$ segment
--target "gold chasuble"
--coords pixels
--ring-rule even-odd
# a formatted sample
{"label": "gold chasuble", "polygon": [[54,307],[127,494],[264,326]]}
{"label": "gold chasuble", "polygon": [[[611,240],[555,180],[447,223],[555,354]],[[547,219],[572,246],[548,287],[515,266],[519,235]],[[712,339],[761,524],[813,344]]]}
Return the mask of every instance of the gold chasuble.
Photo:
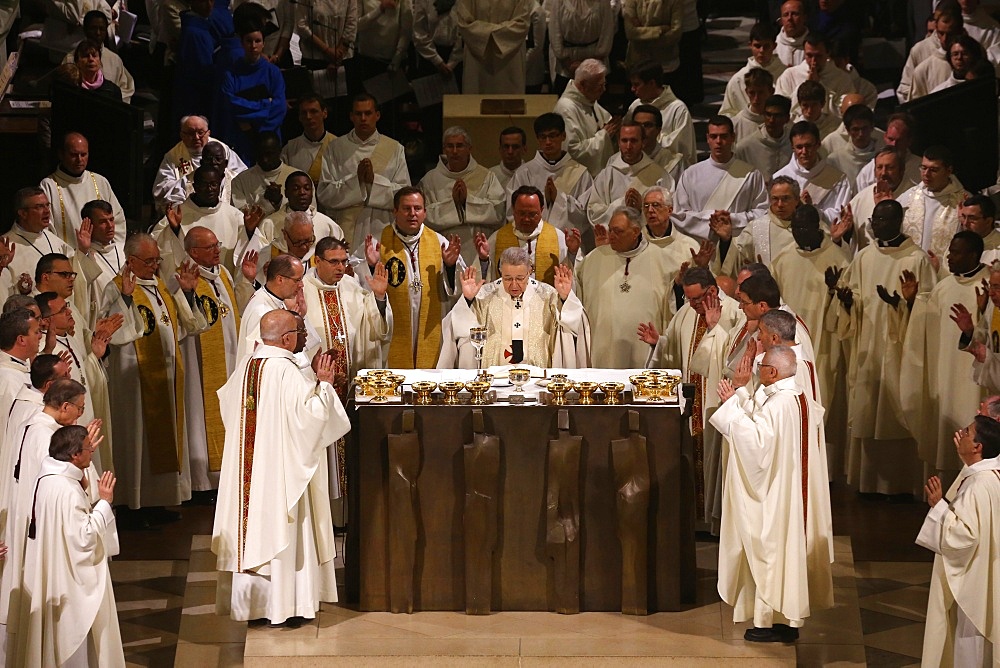
{"label": "gold chasuble", "polygon": [[[144,321],[144,335],[133,343],[138,363],[143,423],[150,426],[144,432],[149,451],[150,472],[157,474],[180,472],[184,427],[184,376],[182,359],[176,328],[179,324],[176,307],[162,279],[158,277],[156,289],[152,294],[143,286],[137,285],[132,297]],[[169,328],[176,352],[176,363],[174,374],[175,417],[170,415],[170,402],[163,400],[162,394],[168,384],[169,377],[159,331],[160,326]],[[151,297],[166,311],[167,316],[158,321],[153,313]],[[122,285],[121,276],[116,276],[114,282],[120,291]]]}
{"label": "gold chasuble", "polygon": [[[435,368],[440,350],[442,314],[441,302],[435,293],[440,287],[442,255],[437,236],[430,228],[424,227],[419,238],[419,254],[412,254],[395,231],[391,224],[382,231],[380,256],[388,272],[388,300],[395,318],[394,335],[389,349],[388,367],[396,369]],[[412,334],[411,291],[420,295],[415,354],[410,343]]]}
{"label": "gold chasuble", "polygon": [[[223,302],[214,284],[200,277],[196,289],[196,300],[209,325],[209,329],[199,335],[201,380],[209,463],[209,471],[221,471],[222,458],[225,436],[217,392],[225,383],[228,378],[223,323],[229,318],[234,318],[236,331],[240,330],[240,319],[238,313]],[[236,304],[234,289],[225,273],[219,272],[230,303]]]}
{"label": "gold chasuble", "polygon": [[[528,240],[528,252],[531,253],[534,243],[534,275],[536,279],[554,286],[554,269],[559,263],[559,256],[560,252],[557,228],[549,224],[542,222],[542,230],[534,240]],[[513,224],[507,224],[497,231],[495,244],[496,276],[500,276],[499,259],[503,252],[509,248],[518,247],[520,243]]]}

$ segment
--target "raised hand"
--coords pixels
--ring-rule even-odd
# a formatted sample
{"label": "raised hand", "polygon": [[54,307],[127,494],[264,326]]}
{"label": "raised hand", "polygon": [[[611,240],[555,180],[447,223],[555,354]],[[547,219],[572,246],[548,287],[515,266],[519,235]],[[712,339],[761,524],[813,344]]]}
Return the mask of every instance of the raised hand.
{"label": "raised hand", "polygon": [[19,293],[23,295],[30,295],[34,285],[32,277],[27,273],[21,273],[16,284],[16,287]]}
{"label": "raised hand", "polygon": [[257,205],[244,207],[243,214],[244,226],[248,236],[252,236],[264,217],[263,209]]}
{"label": "raised hand", "polygon": [[53,327],[49,324],[45,333],[45,342],[42,351],[45,354],[51,354],[54,350],[57,340],[57,336]]}
{"label": "raised hand", "polygon": [[721,379],[718,385],[717,391],[720,401],[724,403],[730,399],[731,397],[735,395],[735,390],[732,383],[727,379]]}
{"label": "raised hand", "polygon": [[982,290],[978,287],[975,288],[978,312],[981,314],[985,313],[989,300],[989,295],[990,289],[988,281],[984,278],[981,283]]}
{"label": "raised hand", "polygon": [[99,444],[103,441],[103,437],[101,434],[102,420],[98,419],[93,419],[86,425],[87,433],[87,440],[91,448],[96,449]]}
{"label": "raised hand", "polygon": [[703,300],[704,312],[704,316],[706,320],[708,328],[711,329],[715,327],[721,319],[722,309],[721,301],[717,293],[706,293]]}
{"label": "raised hand", "polygon": [[733,376],[733,383],[734,387],[742,387],[747,385],[751,379],[753,367],[753,363],[757,353],[757,346],[753,344],[756,339],[752,339],[748,344],[745,351],[738,364]]}
{"label": "raised hand", "polygon": [[442,245],[442,258],[446,266],[451,267],[455,266],[460,256],[461,250],[461,242],[460,238],[457,234],[453,234],[449,238],[447,246]]}
{"label": "raised hand", "polygon": [[873,197],[876,204],[884,200],[894,199],[894,195],[893,188],[887,179],[881,179],[876,182],[873,192]]}
{"label": "raised hand", "polygon": [[626,192],[624,198],[624,204],[629,207],[633,208],[637,210],[641,210],[642,204],[642,197],[636,188],[629,188]]}
{"label": "raised hand", "polygon": [[380,246],[379,242],[376,242],[371,234],[367,234],[365,240],[365,256],[369,266],[372,267],[378,264],[380,260]]}
{"label": "raised hand", "polygon": [[563,302],[568,298],[573,286],[573,272],[567,265],[560,264],[555,266],[554,271],[554,286]]}
{"label": "raised hand", "polygon": [[370,186],[374,181],[374,172],[371,160],[366,158],[359,162],[357,172],[359,182]]}
{"label": "raised hand", "polygon": [[13,259],[15,254],[15,245],[11,243],[7,237],[5,236],[0,237],[0,271],[9,265]]}
{"label": "raised hand", "polygon": [[710,215],[710,229],[723,241],[728,241],[732,239],[732,226],[731,217],[728,211],[717,210]]}
{"label": "raised hand", "polygon": [[802,190],[800,197],[801,203],[809,205],[813,204],[811,194],[806,190]]}
{"label": "raised hand", "polygon": [[689,268],[691,263],[689,262],[683,262],[679,268],[675,276],[674,282],[676,286],[683,286],[683,279],[686,272]]}
{"label": "raised hand", "polygon": [[853,291],[848,287],[845,286],[841,287],[837,287],[835,293],[838,299],[849,313],[853,304]]}
{"label": "raised hand", "polygon": [[177,233],[180,229],[183,216],[179,205],[171,202],[166,205],[165,217],[171,230]]}
{"label": "raised hand", "polygon": [[985,363],[987,349],[984,343],[980,341],[974,341],[963,351],[972,355],[979,364]]}
{"label": "raised hand", "polygon": [[937,272],[940,270],[941,262],[940,258],[932,251],[926,251],[931,265],[934,271]]}
{"label": "raised hand", "polygon": [[88,216],[82,219],[80,227],[76,232],[77,247],[80,252],[84,254],[89,254],[92,244],[92,235],[93,225]]}
{"label": "raised hand", "polygon": [[313,367],[318,381],[324,381],[332,385],[335,377],[333,355],[318,350],[313,359]]}
{"label": "raised hand", "polygon": [[[116,483],[116,478],[112,471],[105,471],[101,476],[98,483],[98,494],[100,498],[110,504],[113,504],[114,490]],[[87,479],[85,475],[83,479]]]}
{"label": "raised hand", "polygon": [[275,209],[279,208],[283,197],[282,192],[282,187],[279,183],[269,182],[266,187],[263,196]]}
{"label": "raised hand", "polygon": [[567,253],[570,255],[576,254],[581,247],[582,237],[580,230],[576,228],[567,229],[564,234],[567,248]]}
{"label": "raised hand", "polygon": [[890,295],[887,289],[881,285],[876,286],[877,293],[881,300],[893,308],[897,308],[901,300],[899,293],[895,291]]}
{"label": "raised hand", "polygon": [[481,261],[488,261],[490,256],[489,242],[487,236],[482,232],[477,232],[474,236],[473,240],[478,256]]}
{"label": "raised hand", "polygon": [[185,260],[178,268],[176,276],[181,289],[186,293],[193,292],[197,286],[200,276],[198,265],[194,263]]}
{"label": "raised hand", "polygon": [[975,327],[972,316],[964,304],[956,303],[951,306],[951,313],[950,318],[966,336],[971,336]]}
{"label": "raised hand", "polygon": [[[928,503],[931,507],[935,506],[941,499],[943,495],[942,487],[940,479],[938,476],[931,476],[925,485],[925,493]],[[956,432],[954,439],[957,447],[960,436],[960,432]]]}
{"label": "raised hand", "polygon": [[307,312],[307,303],[304,294],[304,287],[302,283],[299,283],[296,293],[293,298],[294,308],[295,312],[297,313],[304,319]]}
{"label": "raised hand", "polygon": [[243,255],[240,266],[241,274],[252,284],[256,280],[257,272],[257,266],[259,255],[257,251],[249,250]]}
{"label": "raised hand", "polygon": [[836,289],[844,270],[834,266],[828,266],[824,273],[824,280],[829,290],[834,290]]}
{"label": "raised hand", "polygon": [[474,300],[480,289],[486,282],[479,279],[477,267],[467,267],[462,273],[460,279],[463,296],[468,300]]}
{"label": "raised hand", "polygon": [[695,266],[702,267],[708,267],[714,255],[716,247],[715,243],[709,240],[701,240],[698,251],[691,249],[691,261]]}
{"label": "raised hand", "polygon": [[122,269],[122,285],[120,291],[123,296],[132,296],[137,283],[137,277],[127,264]]}
{"label": "raised hand", "polygon": [[912,306],[919,288],[919,284],[914,273],[904,269],[900,277],[900,291],[909,306]]}
{"label": "raised hand", "polygon": [[547,206],[550,207],[554,204],[558,197],[558,190],[553,177],[550,176],[546,181],[544,192],[545,201]]}
{"label": "raised hand", "polygon": [[594,225],[595,243],[596,246],[601,246],[609,244],[608,230],[604,225],[600,224]]}
{"label": "raised hand", "polygon": [[839,243],[849,231],[853,230],[854,226],[853,212],[849,203],[841,207],[840,216],[830,227],[831,238],[834,242]]}
{"label": "raised hand", "polygon": [[655,346],[659,339],[660,335],[655,325],[651,322],[647,322],[645,323],[639,323],[637,330],[637,335],[640,340],[652,346]]}
{"label": "raised hand", "polygon": [[378,261],[374,267],[374,271],[369,281],[369,286],[377,299],[381,301],[385,299],[388,286],[388,273],[384,264]]}

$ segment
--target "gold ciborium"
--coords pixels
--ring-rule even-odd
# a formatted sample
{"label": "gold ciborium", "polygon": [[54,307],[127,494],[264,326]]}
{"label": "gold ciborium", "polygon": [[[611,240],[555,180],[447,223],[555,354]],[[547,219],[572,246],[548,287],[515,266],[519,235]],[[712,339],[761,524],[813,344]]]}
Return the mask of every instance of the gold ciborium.
{"label": "gold ciborium", "polygon": [[607,405],[617,405],[622,403],[622,399],[621,394],[624,389],[624,384],[620,382],[606,382],[601,384],[600,383],[600,388],[605,395],[604,403]]}
{"label": "gold ciborium", "polygon": [[395,387],[394,381],[387,377],[371,379],[368,384],[374,395],[370,402],[375,403],[384,403],[389,401],[387,395],[392,393]]}
{"label": "gold ciborium", "polygon": [[650,377],[643,374],[639,374],[628,377],[633,387],[633,391],[636,398],[645,398],[647,395],[646,384],[650,379]]}
{"label": "gold ciborium", "polygon": [[494,379],[494,375],[490,374],[485,371],[480,371],[474,380],[479,381],[484,381],[488,383],[492,384]]}
{"label": "gold ciborium", "polygon": [[472,396],[469,403],[473,405],[482,405],[490,403],[486,396],[492,384],[489,381],[477,379],[466,383],[465,387],[471,392]]}
{"label": "gold ciborium", "polygon": [[591,395],[600,387],[598,383],[590,381],[582,381],[574,383],[574,389],[580,394],[579,405],[592,405],[596,403]]}
{"label": "gold ciborium", "polygon": [[433,403],[432,393],[437,387],[437,383],[429,381],[417,381],[411,384],[411,386],[417,396],[413,403],[419,405],[428,405]]}
{"label": "gold ciborium", "polygon": [[365,376],[359,376],[361,375],[355,377],[353,381],[356,387],[357,391],[363,396],[369,396],[370,392],[368,387],[368,383],[369,379]]}
{"label": "gold ciborium", "polygon": [[667,374],[664,376],[667,386],[663,394],[665,400],[674,395],[676,391],[677,386],[681,384],[683,380],[681,376]]}
{"label": "gold ciborium", "polygon": [[669,386],[666,378],[655,376],[646,380],[643,385],[646,392],[647,402],[652,403],[662,403],[665,401],[664,394],[667,390]]}
{"label": "gold ciborium", "polygon": [[440,389],[445,393],[444,404],[449,405],[456,405],[461,403],[457,396],[458,394],[465,386],[464,382],[454,381],[446,381],[438,384],[439,389]]}
{"label": "gold ciborium", "polygon": [[552,404],[560,406],[565,405],[566,401],[565,398],[567,393],[573,388],[573,384],[571,382],[560,380],[554,380],[548,383],[546,390],[552,395]]}
{"label": "gold ciborium", "polygon": [[406,378],[404,375],[396,374],[391,374],[387,377],[393,384],[393,395],[401,395],[401,391],[403,383],[405,383]]}
{"label": "gold ciborium", "polygon": [[514,368],[508,372],[508,376],[517,394],[521,394],[523,390],[523,386],[530,381],[530,372],[528,369]]}

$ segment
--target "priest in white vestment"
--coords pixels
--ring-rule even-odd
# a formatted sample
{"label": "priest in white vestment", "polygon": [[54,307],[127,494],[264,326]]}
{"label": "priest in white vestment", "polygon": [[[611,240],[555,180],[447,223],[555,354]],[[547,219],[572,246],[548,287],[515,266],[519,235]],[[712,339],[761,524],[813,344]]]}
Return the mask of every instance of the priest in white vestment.
{"label": "priest in white vestment", "polygon": [[322,165],[325,148],[337,137],[326,130],[325,124],[328,114],[326,102],[321,96],[311,94],[300,96],[298,104],[298,119],[303,127],[303,134],[289,140],[281,151],[281,161],[297,170],[305,172],[311,177],[314,183],[318,183],[322,175]]}
{"label": "priest in white vestment", "polygon": [[638,323],[652,322],[659,331],[664,331],[677,311],[677,305],[674,294],[675,277],[683,260],[648,241],[642,234],[642,220],[638,211],[627,207],[621,207],[612,214],[607,232],[607,243],[599,245],[585,257],[577,262],[575,270],[575,291],[587,312],[592,327],[591,350],[592,366],[599,368],[643,368],[650,349],[634,335]]}
{"label": "priest in white vestment", "polygon": [[765,215],[767,208],[767,195],[762,175],[749,164],[733,156],[735,134],[731,120],[724,116],[714,116],[708,121],[707,138],[710,154],[708,159],[692,165],[682,174],[675,196],[674,225],[683,233],[703,239],[714,238],[714,229],[720,225],[731,226],[732,234],[738,236],[750,221]]}
{"label": "priest in white vestment", "polygon": [[219,143],[225,156],[227,174],[235,175],[245,170],[246,166],[234,151],[218,140],[211,139],[207,119],[200,116],[185,116],[180,123],[180,141],[164,155],[153,183],[153,195],[158,211],[164,211],[167,203],[181,204],[193,190],[191,175],[201,164],[203,151],[209,143]]}
{"label": "priest in white vestment", "polygon": [[499,152],[500,162],[488,170],[497,178],[501,186],[506,190],[516,171],[524,164],[525,160],[527,141],[527,136],[524,130],[516,126],[510,126],[501,131],[499,139]]}
{"label": "priest in white vestment", "polygon": [[25,595],[21,597],[16,665],[31,666],[38,665],[124,667],[125,662],[108,559],[119,552],[116,521],[111,508],[116,480],[111,472],[105,472],[99,480],[88,476],[91,454],[99,445],[98,431],[75,425],[61,428],[53,435],[36,484],[32,504],[33,537],[27,541],[23,579]]}
{"label": "priest in white vestment", "polygon": [[694,442],[692,469],[703,473],[695,476],[696,510],[696,528],[718,535],[721,512],[721,473],[720,466],[721,436],[708,420],[719,404],[715,393],[708,390],[723,378],[726,369],[724,343],[728,332],[735,327],[740,313],[738,303],[720,291],[710,271],[704,267],[694,267],[685,272],[682,279],[685,302],[665,330],[659,330],[650,322],[639,322],[637,334],[639,339],[648,345],[649,355],[645,366],[653,368],[681,369],[683,380],[695,386],[694,409],[688,425]]}
{"label": "priest in white vestment", "polygon": [[525,60],[531,3],[527,0],[458,0],[452,8],[455,24],[464,46],[462,89],[465,94],[523,94],[525,89]]}
{"label": "priest in white vestment", "polygon": [[774,178],[769,185],[769,199],[770,205],[766,216],[751,221],[735,239],[719,237],[726,241],[732,240],[732,245],[721,264],[721,274],[734,277],[741,268],[749,263],[761,262],[770,268],[773,258],[785,248],[795,243],[790,229],[792,215],[800,203],[800,192],[798,183],[789,177],[780,176]]}
{"label": "priest in white vestment", "polygon": [[213,232],[205,227],[196,226],[189,229],[185,237],[186,261],[197,264],[199,276],[195,292],[196,303],[209,327],[196,336],[188,336],[180,342],[185,376],[185,420],[192,493],[211,498],[218,487],[224,441],[224,431],[216,393],[236,368],[239,325],[239,314],[233,277],[221,263],[221,245]]}
{"label": "priest in white vestment", "polygon": [[[904,190],[910,187],[921,183],[921,156],[914,154],[910,151],[913,141],[915,119],[903,111],[889,116],[883,140],[885,147],[897,149],[904,163],[902,182]],[[878,177],[875,172],[875,164],[874,160],[863,167],[859,173],[856,182],[856,191],[860,191],[866,187],[875,183]]]}
{"label": "priest in white vestment", "polygon": [[807,121],[800,121],[792,125],[789,133],[793,154],[791,159],[786,166],[776,172],[774,176],[787,176],[797,181],[800,187],[802,201],[817,207],[828,225],[841,217],[841,208],[848,203],[853,195],[852,187],[846,176],[824,158],[820,157],[820,134],[815,124]]}
{"label": "priest in white vestment", "polygon": [[746,93],[744,77],[750,70],[760,68],[768,71],[775,80],[784,72],[786,66],[775,53],[776,45],[776,33],[773,27],[765,23],[756,23],[751,28],[749,38],[750,56],[747,60],[747,64],[733,75],[727,84],[719,113],[731,118],[750,107],[750,101]]}
{"label": "priest in white vestment", "polygon": [[902,207],[895,200],[884,200],[876,206],[870,223],[876,242],[858,252],[839,280],[835,289],[838,299],[830,315],[836,319],[838,336],[850,346],[848,367],[850,446],[848,457],[848,482],[861,492],[893,495],[908,494],[918,489],[922,472],[915,443],[902,414],[900,372],[909,306],[919,290],[929,292],[936,282],[936,275],[926,254],[900,231],[903,214]]}
{"label": "priest in white vestment", "polygon": [[959,334],[972,337],[975,318],[980,313],[977,298],[982,285],[989,277],[989,267],[981,263],[982,239],[975,232],[964,230],[953,237],[947,255],[948,275],[938,281],[931,291],[918,295],[911,310],[904,343],[900,382],[903,417],[917,442],[919,454],[930,470],[936,472],[949,482],[955,477],[961,466],[947,440],[977,409],[986,394],[983,388],[971,382],[973,357],[960,350]]}
{"label": "priest in white vestment", "polygon": [[791,101],[783,96],[773,95],[764,102],[764,120],[760,127],[750,135],[739,137],[734,152],[735,157],[751,165],[760,172],[765,182],[769,182],[774,173],[786,165],[792,156],[789,131]]}
{"label": "priest in white vestment", "polygon": [[475,262],[476,250],[473,240],[478,234],[490,235],[504,223],[505,191],[495,176],[472,157],[472,144],[471,137],[466,130],[458,126],[452,126],[443,132],[443,152],[434,168],[427,172],[418,184],[426,199],[427,225],[436,232],[447,235],[457,234],[462,243],[466,263],[471,266]]}
{"label": "priest in white vestment", "polygon": [[818,213],[814,207],[800,207],[792,216],[791,231],[795,242],[772,258],[771,269],[786,304],[804,321],[809,332],[814,351],[820,396],[824,398],[828,469],[832,479],[839,479],[844,475],[847,446],[847,347],[827,325],[826,316],[834,298],[826,282],[827,273],[843,272],[850,259],[844,246],[836,245],[822,230]]}
{"label": "priest in white vestment", "polygon": [[[126,324],[119,332],[130,334],[120,343],[113,340],[109,368],[109,385],[115,434],[131,435],[129,440],[121,439],[114,452],[116,473],[123,482],[122,499],[133,510],[149,508],[148,512],[135,516],[137,522],[171,521],[178,518],[159,507],[178,505],[191,497],[189,461],[183,408],[184,396],[183,362],[180,347],[181,340],[207,329],[207,323],[200,309],[195,307],[195,290],[199,277],[197,266],[182,264],[177,274],[164,280],[155,273],[162,261],[156,241],[149,234],[135,233],[126,241],[127,269],[107,287],[107,314],[122,313]],[[139,369],[149,370],[149,375],[139,373]]]}
{"label": "priest in white vestment", "polygon": [[226,427],[226,445],[212,540],[218,571],[222,571],[217,596],[217,611],[239,621],[267,618],[272,624],[283,624],[291,618],[314,619],[322,602],[336,602],[335,549],[329,501],[327,466],[322,466],[326,447],[348,432],[351,424],[333,387],[336,377],[332,356],[317,353],[313,361],[314,377],[305,375],[293,358],[305,345],[304,322],[290,313],[281,309],[265,314],[260,323],[262,343],[238,368],[218,394]]}
{"label": "priest in white vestment", "polygon": [[573,268],[579,254],[582,238],[580,232],[574,228],[558,229],[542,218],[542,207],[543,195],[534,185],[521,186],[510,194],[512,220],[488,238],[478,233],[474,240],[480,273],[489,282],[499,276],[498,259],[507,248],[518,247],[525,250],[529,258],[529,276],[554,286],[555,267],[563,263]]}
{"label": "priest in white vestment", "polygon": [[648,156],[643,152],[643,128],[635,123],[625,123],[620,128],[618,138],[619,151],[597,175],[587,201],[588,218],[593,226],[607,226],[614,211],[623,206],[629,206],[636,209],[640,208],[642,196],[647,188],[656,185],[662,185],[673,191],[674,187],[673,178]]}
{"label": "priest in white vestment", "polygon": [[614,153],[616,137],[620,122],[597,102],[605,91],[607,67],[596,59],[587,59],[577,67],[573,81],[569,82],[552,111],[564,118],[567,142],[566,148],[571,157],[586,168],[592,177],[596,176]]}
{"label": "priest in white vestment", "polygon": [[9,281],[8,294],[31,294],[35,285],[35,278],[37,263],[43,256],[53,253],[58,253],[70,258],[74,257],[74,249],[51,231],[51,210],[48,198],[44,191],[36,186],[19,189],[15,196],[16,219],[12,227],[5,237],[14,251],[3,277]]}
{"label": "priest in white vestment", "polygon": [[236,209],[244,210],[248,207],[260,207],[265,215],[278,210],[284,201],[284,185],[287,177],[297,169],[281,161],[282,148],[278,134],[272,131],[259,133],[256,143],[256,164],[240,173],[231,181],[231,203]]}
{"label": "priest in white vestment", "polygon": [[978,193],[972,195],[961,203],[959,210],[959,219],[962,229],[973,231],[983,239],[984,251],[980,261],[987,265],[991,265],[1000,258],[1000,230],[997,229],[995,220],[996,206],[990,197]]}
{"label": "priest in white vestment", "polygon": [[639,105],[649,105],[659,110],[662,120],[658,141],[662,146],[682,155],[689,165],[697,162],[697,149],[692,116],[686,104],[675,95],[671,88],[663,83],[663,71],[659,64],[648,61],[638,64],[628,72],[632,91],[637,97],[631,104],[625,116],[625,120],[634,120],[633,114]]}
{"label": "priest in white vestment", "polygon": [[953,439],[955,449],[963,465],[958,477],[945,494],[940,478],[930,477],[925,487],[926,497],[931,508],[915,542],[935,553],[927,610],[921,665],[927,668],[954,668],[996,665],[995,645],[1000,638],[1000,604],[997,593],[1000,582],[1000,561],[996,557],[1000,547],[1000,427],[992,417],[977,415],[971,424],[955,433]]}
{"label": "priest in white vestment", "polygon": [[27,309],[16,309],[0,315],[0,415],[9,415],[10,409],[20,389],[30,384],[30,365],[38,353],[40,343],[43,339],[40,328],[40,319]]}
{"label": "priest in white vestment", "polygon": [[83,216],[81,211],[85,204],[93,200],[105,200],[111,205],[118,232],[117,241],[124,242],[126,222],[123,210],[108,180],[103,176],[87,169],[89,158],[89,142],[83,134],[71,132],[66,134],[61,148],[58,152],[59,164],[54,172],[40,182],[40,186],[45,192],[49,200],[54,221],[51,231],[71,247],[76,248],[76,233],[80,228]]}
{"label": "priest in white vestment", "polygon": [[780,6],[781,29],[777,37],[776,55],[788,67],[794,67],[804,61],[804,42],[808,32],[808,18],[807,9],[803,0],[788,0]]}
{"label": "priest in white vestment", "polygon": [[[846,124],[842,121],[835,131],[823,138],[822,147],[828,156],[852,143],[851,135],[847,129]],[[866,105],[865,97],[859,93],[854,93],[843,96],[838,107],[842,119],[850,107],[856,105]],[[885,146],[884,141],[884,131],[874,127],[870,130],[871,138],[877,145],[876,152]]]}
{"label": "priest in white vestment", "polygon": [[935,267],[944,274],[946,269],[941,261],[948,249],[951,239],[960,228],[958,214],[959,207],[966,198],[965,188],[953,173],[953,155],[947,147],[939,145],[926,148],[921,165],[921,183],[909,189],[898,200],[906,211],[901,232],[909,237],[935,260]]}
{"label": "priest in white vestment", "polygon": [[785,70],[778,78],[775,84],[775,92],[792,100],[792,115],[796,114],[798,110],[797,92],[801,84],[807,80],[816,81],[823,86],[827,94],[826,109],[836,114],[841,96],[855,92],[853,82],[848,74],[836,66],[830,58],[829,40],[824,36],[817,33],[810,33],[805,37],[803,61]]}
{"label": "priest in white vestment", "polygon": [[[259,242],[265,246],[258,249],[252,241],[248,246],[259,253],[259,273],[262,273],[264,264],[279,253],[292,253],[307,260],[312,256],[312,248],[317,240],[329,236],[341,239],[345,237],[343,229],[332,219],[316,209],[313,182],[306,172],[296,171],[289,175],[284,182],[286,203],[276,211],[264,218],[260,225],[261,235]],[[304,214],[312,226],[311,234],[315,239],[304,248],[290,245],[289,235],[285,233],[286,222],[291,214],[298,212]],[[302,238],[298,235],[293,235],[292,243]]]}
{"label": "priest in white vestment", "polygon": [[828,157],[829,163],[845,175],[852,186],[853,191],[857,193],[856,181],[861,169],[869,162],[873,160],[883,145],[873,134],[874,128],[874,114],[865,104],[856,104],[846,110],[844,116],[843,124],[850,136],[850,141],[834,151]]}
{"label": "priest in white vestment", "polygon": [[[326,236],[316,244],[315,265],[307,271],[303,281],[303,293],[307,307],[306,320],[320,336],[323,350],[333,357],[336,375],[333,385],[342,403],[346,403],[351,380],[363,369],[385,368],[393,330],[393,315],[387,299],[388,277],[385,267],[376,265],[375,273],[368,281],[369,291],[362,288],[358,281],[346,274],[349,262],[348,249],[344,240]],[[346,496],[346,455],[344,441],[340,439],[328,449],[331,500]],[[339,508],[333,506],[336,521]]]}
{"label": "priest in white vestment", "polygon": [[[643,234],[650,244],[660,247],[672,255],[681,268],[674,282],[679,286],[678,280],[688,266],[708,266],[715,249],[712,243],[704,240],[699,241],[676,230],[671,219],[673,211],[673,193],[663,186],[653,186],[648,189],[642,199],[642,211],[644,218]],[[680,290],[678,286],[675,290],[675,298]],[[677,302],[679,309],[681,299]]]}
{"label": "priest in white vestment", "polygon": [[795,384],[796,357],[790,348],[778,346],[767,352],[760,370],[762,385],[752,397],[744,387],[734,390],[729,381],[720,381],[718,391],[722,404],[710,419],[729,443],[723,454],[723,500],[718,591],[723,600],[734,609],[733,622],[753,621],[753,628],[747,630],[743,639],[753,642],[792,642],[798,639],[798,631],[813,612],[833,606],[832,563],[834,559],[832,524],[825,456],[821,457],[823,407],[807,398]]}
{"label": "priest in white vestment", "polygon": [[656,108],[651,105],[640,105],[633,110],[632,122],[642,127],[642,151],[665,172],[664,183],[668,182],[665,176],[669,176],[672,192],[688,164],[683,155],[663,146],[659,142],[658,138],[662,127],[662,116]]}
{"label": "priest in white vestment", "polygon": [[466,266],[461,256],[461,243],[457,235],[447,238],[425,226],[426,212],[420,189],[406,186],[395,194],[394,224],[383,230],[378,241],[370,237],[365,242],[366,262],[359,275],[363,283],[372,288],[367,279],[375,274],[379,264],[384,265],[388,275],[388,300],[394,317],[394,326],[387,360],[389,368],[404,369],[422,369],[435,368],[441,347],[442,318],[449,312],[460,289],[459,279]]}
{"label": "priest in white vestment", "polygon": [[[488,283],[478,278],[477,268],[469,267],[462,276],[463,297],[448,316],[458,339],[469,339],[462,334],[479,325],[487,329],[487,336],[482,355],[482,367],[524,364],[544,368],[575,368],[589,366],[589,328],[583,306],[572,290],[573,274],[569,267],[560,264],[555,267],[555,287],[530,277],[530,259],[526,251],[515,246],[503,251],[499,258],[499,279]],[[455,368],[465,356],[456,349],[443,351],[437,368]],[[445,348],[454,347],[449,341],[444,341]]]}
{"label": "priest in white vestment", "polygon": [[350,118],[354,127],[351,132],[330,142],[323,155],[322,174],[317,191],[318,207],[341,226],[351,247],[355,249],[361,248],[367,235],[378,235],[392,220],[393,194],[402,187],[411,184],[403,148],[399,143],[377,131],[376,124],[380,117],[377,102],[369,95],[362,93],[354,97]]}
{"label": "priest in white vestment", "polygon": [[587,167],[574,159],[563,147],[567,139],[566,124],[561,114],[550,112],[541,115],[533,121],[538,150],[534,157],[520,166],[508,184],[506,193],[508,203],[514,191],[523,186],[530,186],[540,189],[544,194],[545,220],[562,231],[574,228],[582,232],[590,227],[586,214],[586,200],[588,192],[593,184],[593,179]]}

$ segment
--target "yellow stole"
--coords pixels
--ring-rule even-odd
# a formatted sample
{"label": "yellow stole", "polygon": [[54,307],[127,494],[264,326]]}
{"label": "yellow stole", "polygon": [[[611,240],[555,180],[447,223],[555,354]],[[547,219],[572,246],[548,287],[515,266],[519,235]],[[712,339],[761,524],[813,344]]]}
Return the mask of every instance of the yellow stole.
{"label": "yellow stole", "polygon": [[[150,469],[153,474],[176,473],[180,471],[180,462],[183,455],[184,423],[184,383],[183,362],[175,328],[179,323],[176,307],[162,279],[157,278],[157,287],[171,324],[166,324],[156,318],[148,292],[138,284],[131,297],[144,318],[144,335],[133,343],[137,357],[142,403],[142,415],[149,455]],[[160,325],[169,327],[175,345],[176,361],[173,386],[175,414],[171,416],[170,404],[162,394],[170,381],[159,333],[156,331]],[[121,276],[116,276],[114,282],[120,291],[122,283]]]}
{"label": "yellow stole", "polygon": [[994,308],[991,320],[988,345],[989,349],[994,353],[1000,353],[1000,308]]}
{"label": "yellow stole", "polygon": [[[225,431],[223,426],[218,398],[216,392],[227,382],[228,374],[226,361],[225,338],[222,323],[229,317],[235,318],[236,332],[240,330],[240,319],[234,308],[225,305],[211,283],[201,276],[196,288],[196,300],[210,326],[208,330],[201,333],[199,337],[201,357],[200,362],[205,424],[210,471],[220,471],[225,439]],[[236,303],[233,287],[225,274],[220,271],[220,276],[231,305]]]}
{"label": "yellow stole", "polygon": [[322,163],[326,148],[331,141],[337,137],[331,133],[327,132],[321,141],[320,146],[307,172],[312,179],[314,183],[318,184],[322,175]]}
{"label": "yellow stole", "polygon": [[[554,286],[554,267],[559,264],[559,252],[558,233],[554,226],[544,222],[542,231],[534,241],[535,246],[534,267],[536,279]],[[495,255],[497,261],[496,272],[499,277],[499,258],[507,248],[518,247],[520,242],[514,233],[514,226],[511,222],[498,230],[496,234]]]}
{"label": "yellow stole", "polygon": [[422,284],[418,321],[417,347],[415,355],[411,352],[411,335],[410,280],[408,274],[411,270],[411,260],[408,251],[391,225],[383,230],[381,238],[381,258],[389,273],[388,298],[395,322],[393,339],[389,348],[388,367],[398,369],[422,368],[427,369],[435,368],[441,345],[441,325],[442,315],[441,302],[436,293],[439,287],[442,257],[437,235],[426,226],[419,240],[419,280]]}

